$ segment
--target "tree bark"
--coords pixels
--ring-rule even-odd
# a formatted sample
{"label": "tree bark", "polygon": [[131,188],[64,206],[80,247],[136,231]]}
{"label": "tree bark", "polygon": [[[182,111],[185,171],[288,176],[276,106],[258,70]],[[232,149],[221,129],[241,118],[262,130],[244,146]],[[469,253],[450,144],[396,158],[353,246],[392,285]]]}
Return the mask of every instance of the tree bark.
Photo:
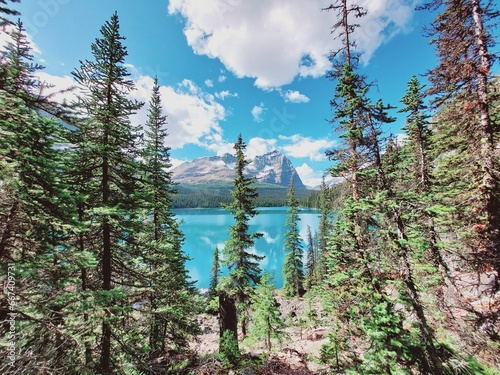
{"label": "tree bark", "polygon": [[237,343],[238,339],[237,322],[238,324],[236,305],[234,299],[229,296],[226,293],[222,292],[219,295],[219,314],[220,336],[221,339],[224,333],[224,332],[228,330],[232,332]]}
{"label": "tree bark", "polygon": [[500,268],[500,202],[496,194],[498,188],[498,184],[494,175],[495,167],[495,152],[493,132],[489,111],[490,111],[490,100],[488,90],[488,77],[490,73],[491,63],[491,59],[488,50],[482,15],[482,11],[479,0],[472,0],[472,11],[474,23],[474,31],[479,55],[480,63],[477,75],[477,87],[479,100],[480,130],[480,161],[483,175],[482,184],[482,192],[485,203],[485,207],[487,215],[486,242],[485,246],[487,251],[488,257],[487,262],[491,262],[497,273],[497,287],[499,286]]}

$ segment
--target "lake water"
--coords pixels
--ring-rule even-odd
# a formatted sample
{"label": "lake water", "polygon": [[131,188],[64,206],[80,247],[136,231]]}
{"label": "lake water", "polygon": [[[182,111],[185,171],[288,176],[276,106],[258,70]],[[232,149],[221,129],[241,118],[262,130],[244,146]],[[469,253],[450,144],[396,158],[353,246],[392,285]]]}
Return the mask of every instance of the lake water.
{"label": "lake water", "polygon": [[[183,221],[180,228],[185,235],[184,251],[192,259],[186,263],[192,279],[197,281],[196,286],[201,289],[208,288],[210,280],[210,274],[214,249],[216,245],[221,253],[228,236],[229,226],[234,224],[233,216],[224,209],[175,209],[174,212],[179,220]],[[282,265],[285,255],[283,249],[284,235],[288,229],[285,226],[287,211],[287,207],[259,208],[259,214],[250,220],[250,233],[260,232],[264,236],[256,240],[255,247],[252,251],[259,255],[266,256],[260,263],[262,269],[267,271],[274,275],[276,289],[283,287]],[[310,226],[313,236],[319,225],[319,214],[318,210],[302,209],[299,216],[300,220],[298,224],[303,242],[304,257],[306,252],[307,226]]]}

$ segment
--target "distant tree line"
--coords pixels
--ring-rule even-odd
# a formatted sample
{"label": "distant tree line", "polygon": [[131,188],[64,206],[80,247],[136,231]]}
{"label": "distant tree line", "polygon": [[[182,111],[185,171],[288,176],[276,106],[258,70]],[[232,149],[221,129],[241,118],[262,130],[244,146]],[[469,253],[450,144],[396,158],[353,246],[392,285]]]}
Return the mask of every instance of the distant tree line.
{"label": "distant tree line", "polygon": [[[230,182],[207,182],[209,183],[189,184],[182,183],[177,186],[178,193],[174,196],[172,204],[174,208],[219,208],[223,205],[229,204],[232,200],[230,191],[232,187]],[[268,184],[256,183],[258,193],[258,197],[256,197],[255,202],[258,207],[282,207],[287,206],[287,188]],[[319,208],[319,191],[315,190],[297,190],[296,194],[300,207],[309,208]]]}

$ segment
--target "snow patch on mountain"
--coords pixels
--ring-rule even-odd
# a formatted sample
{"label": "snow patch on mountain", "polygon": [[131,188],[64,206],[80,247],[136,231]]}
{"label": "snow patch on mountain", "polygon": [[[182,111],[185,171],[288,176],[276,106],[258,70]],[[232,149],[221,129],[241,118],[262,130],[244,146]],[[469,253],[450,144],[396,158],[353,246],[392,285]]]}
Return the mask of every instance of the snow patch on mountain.
{"label": "snow patch on mountain", "polygon": [[[232,181],[235,177],[236,156],[227,153],[222,156],[214,156],[195,159],[191,162],[183,163],[172,170],[174,180],[181,183],[197,183],[211,181]],[[291,161],[278,151],[273,151],[266,154],[257,156],[251,161],[244,171],[247,176],[255,177],[257,181],[284,186],[289,186],[290,180],[293,178],[295,189],[306,189]]]}

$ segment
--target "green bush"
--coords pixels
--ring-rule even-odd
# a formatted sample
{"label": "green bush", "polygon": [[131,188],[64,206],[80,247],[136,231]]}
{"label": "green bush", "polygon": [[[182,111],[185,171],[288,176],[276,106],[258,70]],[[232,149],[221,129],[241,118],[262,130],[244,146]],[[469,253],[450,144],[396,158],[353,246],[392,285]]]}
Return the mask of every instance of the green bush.
{"label": "green bush", "polygon": [[219,353],[217,357],[218,359],[224,367],[233,367],[235,366],[240,362],[241,354],[238,347],[238,343],[232,332],[226,329],[220,341]]}

